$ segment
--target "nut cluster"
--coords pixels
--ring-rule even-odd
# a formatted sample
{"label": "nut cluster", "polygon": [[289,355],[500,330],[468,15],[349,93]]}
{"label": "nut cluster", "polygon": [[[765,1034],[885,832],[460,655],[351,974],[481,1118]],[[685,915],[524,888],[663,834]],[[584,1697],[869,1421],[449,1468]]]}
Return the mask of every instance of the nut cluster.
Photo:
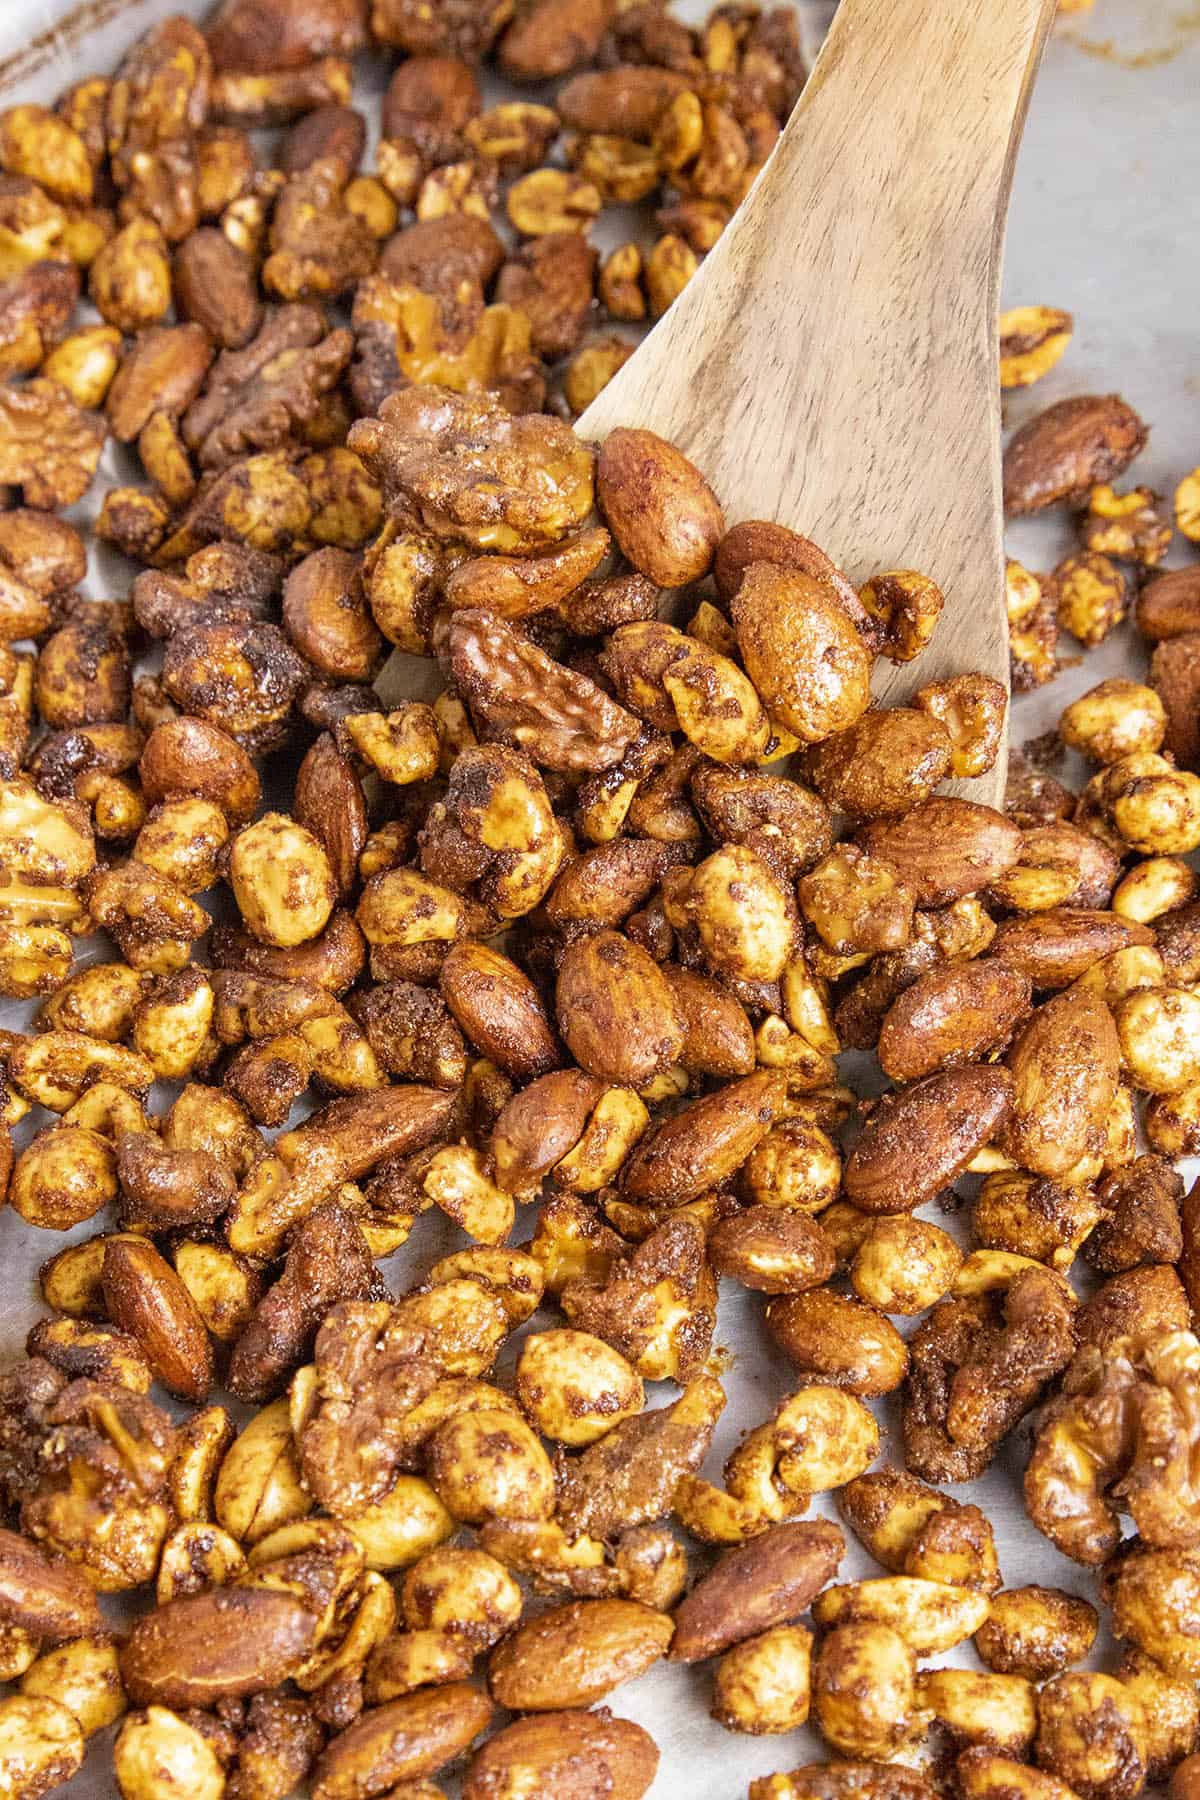
{"label": "nut cluster", "polygon": [[[1081,795],[1018,756],[1004,812],[944,790],[992,769],[1004,740],[1006,692],[978,672],[920,681],[944,598],[919,570],[844,570],[783,523],[735,521],[681,450],[640,429],[589,444],[569,427],[630,349],[592,325],[660,315],[711,247],[767,154],[804,78],[791,13],[728,4],[692,32],[657,5],[585,0],[223,0],[203,31],[175,17],[134,45],[118,71],[0,119],[0,994],[37,1005],[30,1032],[0,1034],[0,1192],[30,1232],[72,1233],[41,1268],[45,1313],[0,1385],[0,1797],[36,1800],[72,1776],[105,1728],[124,1800],[437,1800],[442,1772],[465,1757],[464,1800],[640,1800],[660,1761],[650,1733],[596,1704],[658,1662],[712,1663],[712,1716],[734,1733],[820,1732],[831,1759],[751,1783],[750,1800],[1126,1800],[1171,1773],[1180,1800],[1200,1785],[1200,1487],[1194,1478],[1200,1398],[1200,1204],[1173,1169],[1200,1141],[1200,804],[1196,566],[1156,573],[1172,534],[1153,494],[1110,486],[1146,440],[1142,421],[1116,396],[1060,402],[1016,433],[1005,466],[1010,512],[1080,505],[1080,550],[1047,581],[1010,569],[1014,668],[1052,674],[1056,626],[1097,643],[1131,606],[1154,649],[1149,680],[1106,680],[1063,711],[1059,738],[1094,768]],[[1023,1460],[1027,1513],[1055,1553],[1096,1571],[1122,1655],[1112,1672],[1084,1670],[1100,1614],[1073,1591],[1004,1583],[988,1518],[945,1487],[973,1481],[1002,1454]],[[705,1464],[726,1399],[712,1357],[721,1282],[760,1294],[763,1335],[793,1386],[715,1469]],[[85,541],[58,513],[86,493],[108,436],[135,449],[146,481],[106,493],[95,529],[140,564],[126,600],[84,600]],[[1063,354],[1070,318],[1036,306],[1005,315],[1000,380],[1025,387]],[[372,174],[348,59],[370,44],[396,54]],[[604,206],[647,203],[661,235],[598,260],[587,231]],[[378,1267],[438,1213],[452,1246],[403,1291]],[[373,684],[390,645],[427,659],[427,701],[386,702]],[[872,1102],[841,1084],[840,1051],[873,1051],[889,1086]],[[871,704],[877,660],[916,666],[908,705]],[[905,1467],[882,1466],[874,1401],[895,1394]],[[970,1243],[928,1214],[973,1174]],[[539,96],[482,106],[482,59]],[[838,1584],[847,1529],[883,1572]],[[1200,539],[1196,476],[1176,496],[1179,531]],[[273,167],[259,166],[249,128],[286,125]],[[978,1669],[935,1661],[973,1639]],[[100,324],[73,321],[84,280]],[[804,1514],[832,1494],[842,1523]],[[100,933],[110,959],[74,959]]]}

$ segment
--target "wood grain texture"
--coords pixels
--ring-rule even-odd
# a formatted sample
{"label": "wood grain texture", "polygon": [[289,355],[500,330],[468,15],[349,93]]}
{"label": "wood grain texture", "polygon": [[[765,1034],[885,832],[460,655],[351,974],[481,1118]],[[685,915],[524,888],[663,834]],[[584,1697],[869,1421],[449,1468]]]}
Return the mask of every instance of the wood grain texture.
{"label": "wood grain texture", "polygon": [[[1004,604],[997,318],[1004,221],[1017,143],[1056,0],[893,0],[842,0],[826,43],[776,150],[728,229],[675,304],[577,424],[582,435],[599,440],[618,424],[647,426],[684,448],[714,486],[731,523],[747,518],[777,519],[812,538],[860,582],[881,569],[916,567],[939,582],[948,604],[929,650],[912,666],[879,665],[876,694],[898,704],[919,684],[976,668],[1009,684]],[[956,785],[972,798],[997,804],[1004,787],[1006,754],[988,776]]]}

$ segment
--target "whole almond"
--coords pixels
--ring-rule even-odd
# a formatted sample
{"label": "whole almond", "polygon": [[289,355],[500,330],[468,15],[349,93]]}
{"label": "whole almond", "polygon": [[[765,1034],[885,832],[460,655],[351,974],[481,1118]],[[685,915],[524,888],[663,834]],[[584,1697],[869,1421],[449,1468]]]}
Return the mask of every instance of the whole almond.
{"label": "whole almond", "polygon": [[489,1665],[489,1687],[497,1703],[513,1711],[543,1711],[588,1706],[625,1681],[637,1677],[665,1654],[674,1630],[670,1617],[638,1602],[624,1599],[585,1599],[552,1609],[519,1626],[493,1653]]}
{"label": "whole almond", "polygon": [[821,1519],[776,1526],[756,1539],[724,1554],[678,1607],[669,1660],[688,1663],[703,1660],[771,1627],[797,1619],[836,1572],[846,1547],[841,1529]]}
{"label": "whole almond", "polygon": [[772,720],[794,734],[803,744],[818,742],[853,725],[869,707],[872,652],[827,582],[765,562],[748,567],[731,605],[732,614],[743,663]]}
{"label": "whole almond", "polygon": [[402,1784],[436,1774],[443,1766],[462,1754],[488,1723],[495,1709],[485,1693],[465,1683],[453,1683],[412,1693],[366,1712],[357,1722],[331,1740],[317,1762],[312,1781],[312,1800],[369,1800]]}
{"label": "whole almond", "polygon": [[503,1107],[493,1129],[491,1147],[499,1183],[513,1193],[546,1175],[577,1143],[592,1111],[604,1090],[604,1084],[581,1069],[560,1069],[538,1079],[517,1092]]}
{"label": "whole almond", "polygon": [[915,890],[919,908],[936,908],[948,905],[989,885],[1021,859],[1022,839],[1019,828],[995,809],[957,798],[933,796],[898,819],[879,820],[866,825],[857,836],[869,853],[893,864],[909,886]]}
{"label": "whole almond", "polygon": [[104,1624],[92,1586],[73,1565],[47,1557],[31,1540],[0,1527],[0,1621],[20,1629],[40,1640],[55,1642],[99,1631]]}
{"label": "whole almond", "polygon": [[744,1286],[770,1294],[788,1294],[814,1287],[831,1279],[836,1263],[834,1247],[817,1220],[786,1206],[756,1205],[717,1223],[708,1238],[708,1257],[716,1274],[730,1276]]}
{"label": "whole almond", "polygon": [[767,1132],[787,1093],[784,1078],[766,1071],[759,1071],[689,1105],[642,1140],[626,1164],[622,1184],[629,1198],[678,1205],[694,1198],[732,1176]]}
{"label": "whole almond", "polygon": [[108,1319],[135,1339],[158,1380],[179,1398],[200,1402],[207,1396],[214,1378],[214,1359],[211,1341],[197,1306],[178,1275],[150,1243],[125,1235],[107,1240],[100,1277]]}
{"label": "whole almond", "polygon": [[358,860],[368,836],[366,803],[361,783],[351,761],[340,752],[332,733],[322,733],[307,751],[297,772],[293,808],[295,819],[315,836],[323,846],[342,897],[350,893],[358,880]]}
{"label": "whole almond", "polygon": [[513,961],[483,944],[473,940],[454,945],[443,963],[440,978],[441,992],[461,1029],[484,1056],[520,1080],[535,1077],[559,1066],[563,1056],[534,983]]}
{"label": "whole almond", "polygon": [[255,336],[263,316],[253,268],[246,256],[217,227],[203,227],[191,233],[175,251],[174,278],[176,303],[183,316],[201,325],[223,349],[241,349]]}
{"label": "whole almond", "polygon": [[751,1021],[739,1001],[711,978],[670,963],[662,969],[684,1027],[684,1043],[678,1061],[691,1073],[728,1077],[750,1074],[755,1065],[756,1056]]}
{"label": "whole almond", "polygon": [[724,531],[724,519],[718,500],[700,472],[680,450],[648,429],[618,427],[609,434],[601,449],[596,469],[597,502],[624,557],[660,588],[678,588],[705,576]]}
{"label": "whole almond", "polygon": [[639,1087],[680,1060],[686,1036],[671,988],[659,967],[645,950],[617,932],[603,931],[586,936],[567,948],[559,967],[556,1000],[559,1029],[574,1058],[586,1071],[607,1081]]}
{"label": "whole almond", "polygon": [[1200,763],[1200,629],[1196,632],[1175,636],[1158,644],[1153,653],[1150,666],[1150,684],[1161,700],[1168,721],[1162,749],[1182,768],[1195,770]]}
{"label": "whole almond", "polygon": [[1141,590],[1136,606],[1136,621],[1139,629],[1145,637],[1157,642],[1200,631],[1200,563],[1194,563],[1185,568],[1165,571],[1153,577]]}
{"label": "whole almond", "polygon": [[545,910],[551,923],[559,926],[576,921],[615,928],[651,897],[667,869],[689,860],[689,846],[665,844],[648,839],[623,837],[588,850],[567,862],[546,899]]}
{"label": "whole almond", "polygon": [[1032,990],[1029,974],[993,956],[959,963],[949,963],[928,970],[898,996],[883,1019],[878,1044],[878,1057],[886,1073],[895,1081],[913,1081],[952,1064],[971,1061],[1006,1044],[1030,1006]]}
{"label": "whole almond", "polygon": [[869,710],[847,730],[825,740],[811,752],[805,764],[810,781],[830,807],[853,818],[877,818],[903,814],[927,798],[950,770],[951,741],[938,720],[913,708],[893,707]]}
{"label": "whole almond", "polygon": [[1119,1084],[1121,1061],[1119,1042],[1110,1010],[1101,998],[1085,990],[1073,989],[1055,996],[1036,1010],[1011,1047],[1007,1059],[1012,1075],[1012,1112],[1002,1141],[1022,1168],[1054,1178],[1065,1177],[1083,1157],[1097,1155],[1104,1149],[1107,1125]]}
{"label": "whole almond", "polygon": [[241,1698],[269,1690],[293,1676],[315,1647],[319,1622],[317,1614],[289,1592],[257,1586],[229,1586],[172,1600],[135,1621],[120,1656],[122,1680],[130,1699],[137,1704],[159,1704],[174,1708],[210,1708],[220,1700]]}
{"label": "whole almond", "polygon": [[555,106],[566,125],[579,132],[613,134],[649,143],[655,125],[673,98],[689,86],[687,78],[671,69],[635,64],[620,64],[612,68],[578,75],[566,83],[556,96]]}
{"label": "whole almond", "polygon": [[463,1789],[463,1800],[509,1800],[518,1795],[576,1800],[642,1800],[657,1772],[660,1754],[648,1733],[631,1721],[600,1712],[570,1710],[522,1718],[490,1738],[471,1763]]}
{"label": "whole almond", "polygon": [[198,394],[213,358],[213,347],[206,329],[195,322],[177,325],[156,327],[140,335],[126,355],[108,391],[105,407],[113,436],[125,444],[136,438],[153,413],[161,410],[177,418]]}
{"label": "whole almond", "polygon": [[750,564],[761,562],[800,572],[831,587],[844,611],[873,648],[882,637],[880,626],[863,604],[848,577],[819,546],[797,532],[772,521],[743,521],[728,530],[716,551],[713,574],[719,597],[728,604],[733,599]]}
{"label": "whole almond", "polygon": [[824,1286],[770,1300],[764,1317],[770,1334],[791,1363],[809,1379],[872,1398],[895,1390],[904,1378],[908,1360],[906,1344],[888,1318],[871,1306]]}
{"label": "whole almond", "polygon": [[844,1167],[844,1194],[860,1210],[872,1213],[891,1213],[916,1210],[950,1185],[983,1146],[993,1139],[1009,1115],[1011,1082],[1003,1069],[985,1063],[940,1071],[914,1086],[885,1094],[874,1108]]}
{"label": "whole almond", "polygon": [[997,957],[1029,978],[1035,989],[1055,990],[1069,986],[1100,960],[1127,946],[1152,944],[1155,936],[1149,927],[1107,911],[1062,907],[1031,915],[1017,915],[1001,921],[989,951],[989,961]]}
{"label": "whole almond", "polygon": [[1080,396],[1055,403],[1026,423],[1013,437],[1004,454],[1004,507],[1010,517],[1027,514],[1086,493],[1095,484],[1109,482],[1122,472],[1144,447],[1149,433],[1136,412],[1116,394],[1101,396]]}

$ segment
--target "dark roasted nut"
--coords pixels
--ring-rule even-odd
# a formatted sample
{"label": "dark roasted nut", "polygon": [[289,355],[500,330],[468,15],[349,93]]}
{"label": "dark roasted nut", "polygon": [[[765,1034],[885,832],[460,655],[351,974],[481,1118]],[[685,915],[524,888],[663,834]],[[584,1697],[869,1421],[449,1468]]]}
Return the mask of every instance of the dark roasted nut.
{"label": "dark roasted nut", "polygon": [[95,473],[105,437],[105,422],[100,415],[80,408],[61,384],[38,376],[19,385],[0,383],[0,483],[20,487],[27,507],[51,509],[72,504],[87,490]]}
{"label": "dark roasted nut", "polygon": [[178,311],[196,323],[225,351],[242,349],[256,334],[263,314],[251,263],[220,230],[205,226],[189,234],[175,252],[173,267],[174,290]]}
{"label": "dark roasted nut", "polygon": [[598,771],[615,765],[638,734],[639,722],[588,679],[561,666],[502,621],[482,612],[471,610],[454,613],[449,630],[449,649],[453,678],[482,734],[524,751],[537,765],[550,769]]}
{"label": "dark roasted nut", "polygon": [[738,644],[747,671],[773,721],[793,734],[803,743],[815,743],[852,726],[868,707],[872,653],[839,601],[833,585],[807,574],[763,562],[748,566],[731,603]]}
{"label": "dark roasted nut", "polygon": [[877,1395],[893,1391],[904,1378],[907,1358],[904,1342],[889,1321],[873,1308],[824,1286],[770,1301],[765,1316],[768,1329],[789,1360],[809,1378],[856,1394]]}
{"label": "dark roasted nut", "polygon": [[272,449],[300,435],[316,416],[324,397],[337,383],[349,360],[353,340],[346,330],[327,332],[323,315],[313,306],[289,305],[271,315],[244,349],[225,349],[214,364],[204,393],[189,406],[183,420],[184,439],[205,468],[223,468],[251,451]]}
{"label": "dark roasted nut", "polygon": [[1023,426],[1008,444],[1004,460],[1004,507],[1010,515],[1026,514],[1063,501],[1085,496],[1098,483],[1113,480],[1143,449],[1149,433],[1137,414],[1117,395],[1080,397],[1057,402]]}
{"label": "dark roasted nut", "polygon": [[471,1762],[463,1788],[464,1800],[492,1800],[493,1796],[526,1788],[531,1793],[558,1794],[567,1800],[579,1780],[598,1779],[610,1800],[640,1800],[652,1783],[659,1759],[657,1748],[648,1733],[631,1721],[614,1717],[604,1711],[564,1712],[524,1717],[492,1736]]}
{"label": "dark roasted nut", "polygon": [[108,1317],[137,1341],[159,1380],[177,1395],[197,1402],[205,1399],[213,1379],[213,1355],[206,1328],[192,1298],[176,1274],[152,1246],[125,1237],[108,1240],[102,1270],[102,1285]]}
{"label": "dark roasted nut", "polygon": [[779,1525],[751,1543],[725,1553],[710,1572],[695,1587],[675,1614],[675,1635],[668,1653],[671,1661],[695,1662],[716,1654],[770,1626],[791,1621],[807,1611],[814,1597],[836,1572],[844,1551],[844,1539],[838,1527],[825,1520]]}

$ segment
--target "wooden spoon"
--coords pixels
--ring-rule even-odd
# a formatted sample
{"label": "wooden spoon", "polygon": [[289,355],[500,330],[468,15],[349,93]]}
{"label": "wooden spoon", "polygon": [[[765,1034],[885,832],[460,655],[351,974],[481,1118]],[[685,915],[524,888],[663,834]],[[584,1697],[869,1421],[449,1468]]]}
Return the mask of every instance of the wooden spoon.
{"label": "wooden spoon", "polygon": [[[1003,232],[1017,144],[1055,0],[842,0],[826,41],[778,146],[732,222],[674,305],[577,423],[580,435],[599,441],[618,424],[650,428],[683,448],[710,481],[731,523],[753,518],[779,521],[812,538],[859,582],[882,570],[912,568],[934,577],[947,599],[932,645],[910,666],[878,665],[877,697],[898,704],[920,684],[977,669],[1008,685],[1009,659],[1004,599],[997,315]],[[1002,804],[1007,756],[990,773],[959,788],[972,800]]]}

